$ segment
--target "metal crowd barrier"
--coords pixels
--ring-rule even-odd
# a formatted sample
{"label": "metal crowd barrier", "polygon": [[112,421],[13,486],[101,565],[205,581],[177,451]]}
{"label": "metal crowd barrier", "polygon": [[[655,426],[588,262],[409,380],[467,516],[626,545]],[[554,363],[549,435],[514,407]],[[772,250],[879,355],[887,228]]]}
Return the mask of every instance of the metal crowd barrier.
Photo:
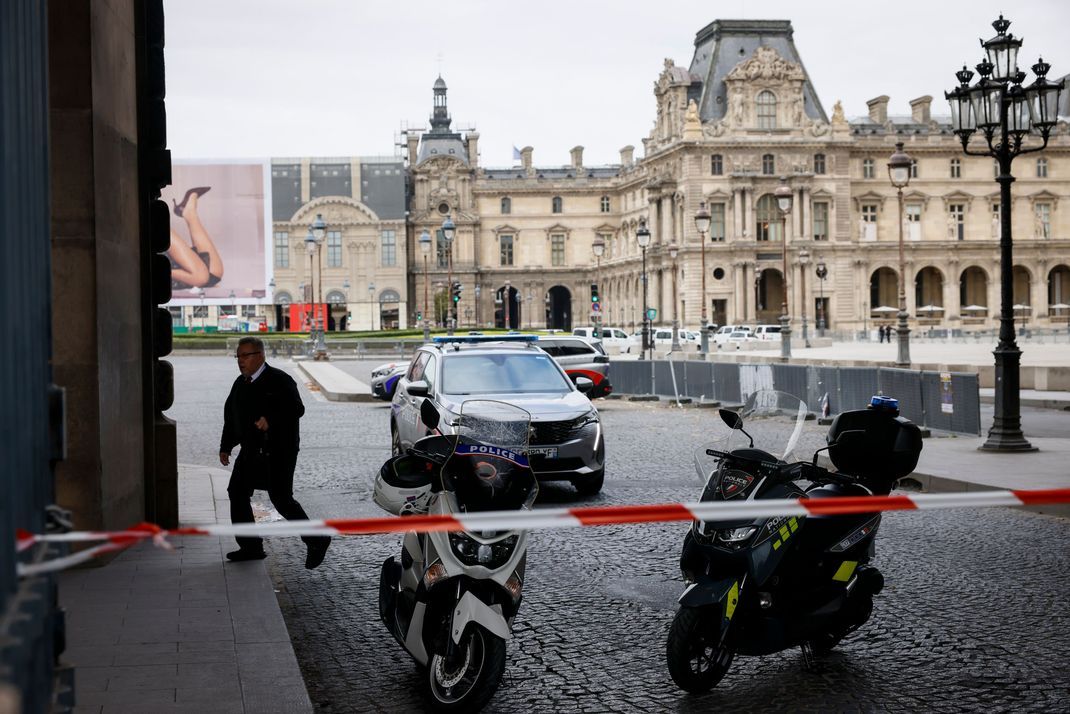
{"label": "metal crowd barrier", "polygon": [[789,393],[803,400],[813,412],[819,412],[827,394],[830,416],[846,411],[866,407],[872,395],[880,393],[898,398],[902,415],[918,424],[937,430],[974,435],[981,435],[979,377],[972,373],[947,373],[880,367],[844,367],[754,363],[727,363],[694,361],[641,360],[637,361],[614,361],[611,366],[610,379],[616,394],[629,395],[653,394],[664,397],[686,396],[694,400],[717,401],[731,405],[742,403],[748,395],[760,389],[774,389]]}

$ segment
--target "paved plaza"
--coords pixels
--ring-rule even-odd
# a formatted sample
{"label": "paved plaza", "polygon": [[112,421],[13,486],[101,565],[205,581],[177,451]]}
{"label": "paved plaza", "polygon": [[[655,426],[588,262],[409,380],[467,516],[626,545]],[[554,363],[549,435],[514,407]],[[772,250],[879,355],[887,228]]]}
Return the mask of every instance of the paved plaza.
{"label": "paved plaza", "polygon": [[[833,654],[808,667],[797,650],[761,658],[738,658],[726,680],[707,697],[688,696],[676,689],[666,673],[665,638],[683,585],[677,565],[685,526],[678,524],[612,527],[535,533],[529,556],[529,579],[509,650],[505,679],[487,711],[707,711],[719,709],[758,711],[960,711],[986,708],[1065,712],[1070,705],[1070,671],[1059,653],[1070,647],[1070,556],[1063,545],[1070,536],[1070,520],[1012,509],[889,513],[878,538],[877,563],[888,579],[872,620]],[[379,565],[400,548],[397,535],[336,539],[323,566],[313,572],[303,570],[304,547],[297,539],[271,539],[267,564],[313,706],[320,712],[418,711],[416,668],[379,621],[376,606]],[[568,484],[544,484],[538,502],[542,506],[600,505],[695,500],[700,489],[690,452],[711,437],[714,411],[612,401],[599,403],[607,434],[607,479],[602,495],[580,500]],[[370,499],[374,474],[389,455],[388,406],[380,403],[333,403],[303,384],[302,446],[295,493],[312,518],[383,515]],[[219,357],[175,357],[177,397],[171,416],[179,421],[179,461],[208,465],[216,458],[221,402],[234,372],[233,360]],[[336,363],[363,380],[378,361]],[[1056,431],[1070,416],[1049,410],[1038,423]]]}

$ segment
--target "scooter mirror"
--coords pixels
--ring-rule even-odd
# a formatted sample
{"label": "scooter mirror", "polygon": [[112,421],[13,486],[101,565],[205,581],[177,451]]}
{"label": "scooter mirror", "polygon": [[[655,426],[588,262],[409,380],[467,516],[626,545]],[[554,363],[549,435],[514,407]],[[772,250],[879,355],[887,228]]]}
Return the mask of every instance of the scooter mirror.
{"label": "scooter mirror", "polygon": [[743,421],[738,412],[733,411],[726,409],[721,409],[717,412],[724,423],[731,428],[742,430],[743,426]]}
{"label": "scooter mirror", "polygon": [[440,421],[440,415],[430,398],[424,398],[421,404],[420,411],[421,419],[425,426],[430,430],[436,429]]}

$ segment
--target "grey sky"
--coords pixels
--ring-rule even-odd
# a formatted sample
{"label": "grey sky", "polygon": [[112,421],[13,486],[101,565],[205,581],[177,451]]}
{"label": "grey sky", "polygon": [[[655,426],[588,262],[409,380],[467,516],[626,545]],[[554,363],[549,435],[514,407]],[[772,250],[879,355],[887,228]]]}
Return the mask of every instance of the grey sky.
{"label": "grey sky", "polygon": [[1026,70],[1042,53],[1056,77],[1070,72],[1070,46],[1065,42],[1070,6],[1065,0],[840,2],[731,2],[543,0],[535,3],[485,0],[380,2],[352,0],[166,0],[168,140],[175,158],[390,155],[402,122],[425,127],[431,110],[431,86],[440,70],[449,87],[449,104],[455,127],[477,127],[483,166],[511,166],[513,147],[533,146],[536,165],[567,165],[570,147],[584,145],[587,166],[619,162],[619,148],[632,143],[639,154],[656,114],[652,88],[666,57],[687,68],[691,60],[695,33],[714,19],[790,19],[801,58],[828,113],[840,98],[849,117],[866,114],[866,99],[889,94],[891,114],[909,114],[908,100],[927,94],[934,96],[934,113],[947,114],[942,92],[954,84],[953,72],[965,61],[975,65],[982,55],[977,40],[994,34],[989,22],[1006,9],[1012,32],[1025,38],[1020,64]]}

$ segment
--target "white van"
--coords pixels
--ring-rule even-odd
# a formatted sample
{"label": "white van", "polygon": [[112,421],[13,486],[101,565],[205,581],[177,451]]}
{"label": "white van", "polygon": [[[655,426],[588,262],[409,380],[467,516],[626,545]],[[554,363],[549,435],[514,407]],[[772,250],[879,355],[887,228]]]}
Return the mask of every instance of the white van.
{"label": "white van", "polygon": [[[604,346],[615,346],[621,354],[625,354],[630,353],[634,344],[636,344],[636,340],[621,329],[610,327],[601,327],[601,339]],[[572,334],[576,336],[594,339],[595,327],[581,327],[573,329]]]}
{"label": "white van", "polygon": [[781,325],[776,325],[761,324],[756,326],[753,334],[756,339],[762,341],[779,341],[781,338]]}
{"label": "white van", "polygon": [[[714,334],[713,339],[714,344],[721,345],[726,344],[733,333],[740,332],[745,332],[748,336],[753,337],[751,327],[743,325],[724,325],[717,330]],[[732,341],[740,341],[737,335],[737,339]]]}

